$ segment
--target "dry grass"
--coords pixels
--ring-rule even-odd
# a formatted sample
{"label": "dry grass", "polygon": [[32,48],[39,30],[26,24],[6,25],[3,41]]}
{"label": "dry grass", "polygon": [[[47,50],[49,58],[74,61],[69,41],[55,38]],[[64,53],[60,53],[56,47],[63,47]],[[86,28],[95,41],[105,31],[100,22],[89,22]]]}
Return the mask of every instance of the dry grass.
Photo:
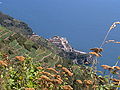
{"label": "dry grass", "polygon": [[[69,66],[69,70],[68,68],[61,65],[56,65],[56,67],[55,68],[49,67],[50,68],[41,67],[41,65],[39,64],[35,64],[33,63],[31,58],[29,57],[20,56],[18,57],[22,57],[22,63],[21,60],[17,60],[21,58],[15,58],[15,60],[7,60],[6,63],[10,63],[11,64],[3,65],[5,64],[0,64],[1,71],[0,76],[0,84],[2,89],[13,90],[13,89],[18,90],[18,89],[29,90],[97,90],[102,88],[105,89],[109,88],[111,90],[111,89],[114,90],[118,87],[120,83],[120,79],[114,78],[116,77],[110,78],[104,77],[105,75],[102,76],[97,74],[92,67],[79,65],[80,66],[75,65]],[[113,67],[106,65],[102,65],[103,69],[107,70],[113,75],[119,75],[120,73],[120,67],[118,66],[113,66]],[[1,63],[5,62],[3,61],[2,60],[7,59],[3,54],[2,57]],[[23,59],[24,57],[24,61]]]}

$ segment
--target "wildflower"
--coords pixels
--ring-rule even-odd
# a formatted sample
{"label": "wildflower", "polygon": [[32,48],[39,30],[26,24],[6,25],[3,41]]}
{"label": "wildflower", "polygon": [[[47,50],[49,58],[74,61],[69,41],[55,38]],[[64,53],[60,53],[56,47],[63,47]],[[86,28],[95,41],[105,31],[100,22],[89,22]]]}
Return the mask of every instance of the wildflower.
{"label": "wildflower", "polygon": [[47,70],[54,71],[52,72],[58,73],[58,71],[57,71],[53,68],[47,68]]}
{"label": "wildflower", "polygon": [[53,75],[48,72],[40,72],[40,74],[44,74],[48,76],[54,77],[54,75]]}
{"label": "wildflower", "polygon": [[119,44],[120,44],[120,42],[113,42]]}
{"label": "wildflower", "polygon": [[76,82],[79,82],[77,83],[82,84],[82,81],[80,80],[76,80]]}
{"label": "wildflower", "polygon": [[62,66],[62,70],[68,74],[69,76],[73,76],[73,73],[68,70],[67,68],[63,67]]}
{"label": "wildflower", "polygon": [[103,69],[113,70],[115,68],[107,65],[101,65],[101,67],[105,68]]}
{"label": "wildflower", "polygon": [[61,79],[53,79],[50,81],[54,84],[62,84],[63,80]]}
{"label": "wildflower", "polygon": [[73,88],[69,85],[65,85],[61,87],[65,90],[73,90]]}
{"label": "wildflower", "polygon": [[36,90],[33,88],[25,88],[25,90]]}
{"label": "wildflower", "polygon": [[21,56],[16,56],[15,58],[20,61],[24,61],[25,59],[25,57]]}
{"label": "wildflower", "polygon": [[60,68],[63,66],[59,64],[59,65],[56,66]]}
{"label": "wildflower", "polygon": [[93,85],[92,89],[93,88],[94,89],[99,87],[97,85]]}
{"label": "wildflower", "polygon": [[54,77],[58,78],[62,78],[61,77],[60,75],[54,75]]}
{"label": "wildflower", "polygon": [[3,54],[3,57],[8,58],[8,55],[7,54]]}
{"label": "wildflower", "polygon": [[89,65],[87,64],[91,64],[90,63],[86,61],[84,64]]}
{"label": "wildflower", "polygon": [[116,24],[120,24],[119,20],[118,22],[113,22]]}
{"label": "wildflower", "polygon": [[120,24],[119,20],[118,22],[114,22],[111,26],[109,30],[111,30],[115,28],[116,26],[116,24]]}
{"label": "wildflower", "polygon": [[90,85],[94,83],[90,80],[84,80],[84,81],[86,85]]}
{"label": "wildflower", "polygon": [[49,90],[46,88],[42,88],[42,90]]}
{"label": "wildflower", "polygon": [[37,69],[42,70],[44,68],[42,67],[37,67]]}
{"label": "wildflower", "polygon": [[120,67],[118,66],[113,66],[115,69],[120,70]]}
{"label": "wildflower", "polygon": [[66,73],[64,72],[60,72],[64,75]]}
{"label": "wildflower", "polygon": [[100,56],[98,53],[94,52],[89,52],[89,54],[92,54],[98,57]]}
{"label": "wildflower", "polygon": [[64,81],[60,78],[56,78],[60,81],[62,82]]}
{"label": "wildflower", "polygon": [[113,42],[116,40],[107,40],[106,43]]}
{"label": "wildflower", "polygon": [[120,82],[120,79],[110,79],[115,82]]}
{"label": "wildflower", "polygon": [[42,80],[51,81],[50,78],[44,75],[43,75],[37,80]]}
{"label": "wildflower", "polygon": [[101,65],[101,67],[103,67],[105,69],[109,69],[111,67],[107,65]]}
{"label": "wildflower", "polygon": [[4,66],[8,66],[7,62],[3,61],[0,61],[0,65]]}
{"label": "wildflower", "polygon": [[113,67],[109,67],[108,70],[113,70],[115,68]]}
{"label": "wildflower", "polygon": [[93,48],[89,50],[93,50],[91,51],[98,53],[103,52],[103,49],[101,48]]}
{"label": "wildflower", "polygon": [[118,85],[120,83],[118,82],[113,82],[114,85]]}
{"label": "wildflower", "polygon": [[116,26],[116,24],[114,22],[113,25],[112,24],[109,30],[111,30],[115,28]]}

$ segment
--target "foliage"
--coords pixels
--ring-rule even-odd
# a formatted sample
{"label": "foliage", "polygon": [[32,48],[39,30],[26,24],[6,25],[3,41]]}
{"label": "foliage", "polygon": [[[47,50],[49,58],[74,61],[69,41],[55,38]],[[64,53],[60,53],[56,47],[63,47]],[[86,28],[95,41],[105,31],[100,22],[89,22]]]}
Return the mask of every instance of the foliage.
{"label": "foliage", "polygon": [[30,57],[26,55],[24,56],[16,56],[14,60],[9,60],[8,57],[10,57],[6,54],[2,53],[0,53],[0,85],[1,89],[6,90],[27,90],[28,88],[34,90],[41,90],[39,89],[45,90],[43,89],[52,90],[61,90],[59,89],[66,90],[106,90],[115,90],[118,86],[119,88],[120,79],[115,79],[115,77],[110,77],[113,75],[120,75],[120,67],[116,66],[111,67],[106,65],[102,65],[102,67],[110,72],[110,75],[104,75],[106,74],[98,75],[97,76],[97,72],[101,72],[96,70],[92,67],[87,66],[83,65],[72,65],[68,67],[69,69],[59,64],[54,67],[42,67],[41,63],[33,62],[33,59]]}

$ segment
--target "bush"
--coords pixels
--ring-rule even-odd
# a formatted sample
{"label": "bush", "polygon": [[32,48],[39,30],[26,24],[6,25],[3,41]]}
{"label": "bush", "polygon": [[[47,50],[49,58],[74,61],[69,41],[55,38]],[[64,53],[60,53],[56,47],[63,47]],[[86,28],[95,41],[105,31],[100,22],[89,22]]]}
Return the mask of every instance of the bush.
{"label": "bush", "polygon": [[[29,90],[41,90],[45,89],[52,90],[73,90],[114,90],[118,88],[120,83],[120,80],[114,78],[109,75],[102,74],[104,75],[97,75],[97,73],[98,71],[93,68],[95,67],[91,67],[83,65],[70,65],[68,70],[65,66],[59,65],[59,64],[54,67],[56,68],[51,67],[47,67],[47,64],[45,65],[46,67],[40,67],[42,66],[40,63],[34,62],[33,61],[29,56],[16,56],[14,60],[9,60],[7,55],[3,53],[0,53],[0,84],[1,90],[25,90],[31,89]],[[118,66],[111,67],[111,66],[106,65],[102,65],[103,68],[111,73],[111,75],[119,75],[120,73],[120,67]]]}

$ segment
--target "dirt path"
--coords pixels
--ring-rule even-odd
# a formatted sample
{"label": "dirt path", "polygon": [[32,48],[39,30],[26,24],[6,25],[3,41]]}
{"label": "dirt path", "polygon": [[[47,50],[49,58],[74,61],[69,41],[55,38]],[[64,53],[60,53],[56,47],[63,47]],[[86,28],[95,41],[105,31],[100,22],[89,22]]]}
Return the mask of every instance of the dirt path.
{"label": "dirt path", "polygon": [[9,33],[10,32],[6,32],[0,36],[0,38],[5,35]]}
{"label": "dirt path", "polygon": [[[4,39],[5,40],[6,40],[10,37],[9,36]],[[13,35],[9,35],[12,36],[16,33],[11,34]]]}
{"label": "dirt path", "polygon": [[55,65],[59,62],[60,58],[61,57],[57,56],[58,57],[56,62],[55,63],[53,68],[55,68]]}
{"label": "dirt path", "polygon": [[36,54],[36,57],[42,54],[46,53],[46,50],[44,51],[43,52],[38,54],[37,56]]}
{"label": "dirt path", "polygon": [[55,56],[52,58],[55,59],[56,57],[56,53]]}
{"label": "dirt path", "polygon": [[52,55],[52,51],[51,53],[45,56],[40,60],[38,61],[42,61],[46,58]]}

